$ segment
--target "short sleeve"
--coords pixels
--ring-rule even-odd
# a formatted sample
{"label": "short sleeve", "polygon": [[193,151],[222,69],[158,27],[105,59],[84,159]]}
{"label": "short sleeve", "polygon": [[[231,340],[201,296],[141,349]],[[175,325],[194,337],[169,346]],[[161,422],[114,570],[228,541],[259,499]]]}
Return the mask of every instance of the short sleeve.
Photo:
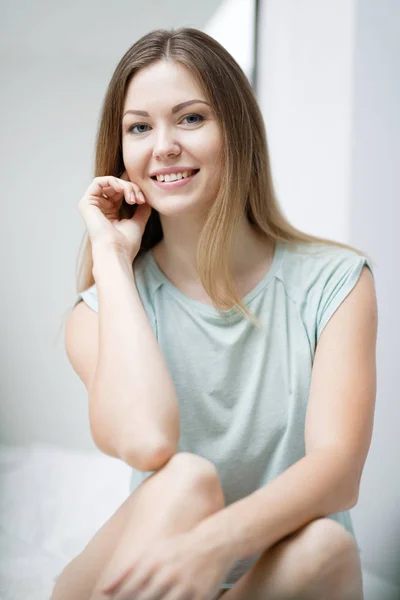
{"label": "short sleeve", "polygon": [[351,253],[351,255],[345,257],[345,259],[336,264],[326,281],[318,306],[316,328],[316,341],[318,342],[320,336],[327,323],[339,307],[355,286],[358,281],[364,266],[368,267],[374,277],[373,267],[370,260],[364,256],[362,256]]}
{"label": "short sleeve", "polygon": [[[157,337],[157,326],[155,313],[151,301],[149,292],[145,284],[140,276],[137,276],[136,285],[142,303],[148,318]],[[94,311],[98,313],[99,311],[98,293],[96,284],[93,284],[91,287],[77,294],[74,307],[82,300]]]}
{"label": "short sleeve", "polygon": [[86,290],[83,291],[78,294],[75,302],[74,307],[81,301],[83,300],[90,308],[96,312],[98,312],[98,297],[96,284],[94,284]]}

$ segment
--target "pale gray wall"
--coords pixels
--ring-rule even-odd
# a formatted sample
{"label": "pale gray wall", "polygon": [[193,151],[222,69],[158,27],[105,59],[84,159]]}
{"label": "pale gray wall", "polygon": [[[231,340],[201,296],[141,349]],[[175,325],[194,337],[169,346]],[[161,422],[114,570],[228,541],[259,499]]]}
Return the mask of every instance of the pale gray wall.
{"label": "pale gray wall", "polygon": [[259,99],[266,122],[275,182],[281,204],[290,220],[298,227],[313,234],[340,240],[364,250],[374,261],[379,313],[377,356],[378,384],[374,432],[362,479],[359,500],[352,514],[364,569],[400,587],[400,480],[398,464],[400,445],[398,430],[400,415],[398,375],[398,342],[400,335],[398,304],[400,285],[398,224],[400,219],[398,174],[400,158],[400,3],[396,0],[339,0],[322,2],[318,0],[263,0],[261,16],[262,37],[260,50]]}
{"label": "pale gray wall", "polygon": [[2,256],[1,364],[0,443],[25,444],[37,441],[73,448],[96,449],[89,431],[86,390],[68,362],[64,347],[63,319],[75,299],[75,274],[77,253],[85,228],[77,208],[79,200],[92,180],[95,136],[101,104],[109,81],[118,62],[127,49],[141,36],[153,29],[187,26],[204,30],[224,44],[250,77],[252,67],[252,24],[254,0],[206,0],[194,3],[181,0],[151,0],[145,4],[134,0],[117,0],[113,3],[95,0],[83,0],[75,5],[59,2],[23,0],[17,3],[3,3],[0,27],[0,82],[2,93],[0,97],[2,153],[1,167],[4,211],[1,218],[0,249]]}
{"label": "pale gray wall", "polygon": [[22,444],[38,441],[59,444],[65,447],[94,449],[88,426],[86,390],[70,366],[65,353],[62,329],[57,337],[65,313],[74,299],[76,256],[85,227],[77,209],[79,200],[92,179],[94,141],[100,107],[111,75],[122,55],[137,39],[152,29],[188,26],[203,29],[220,6],[220,0],[204,0],[200,3],[181,0],[139,2],[135,0],[116,0],[112,2],[85,0],[75,3],[22,0],[15,3],[2,3],[0,31],[0,101],[2,206],[0,243],[2,292],[1,329],[1,365],[0,442]]}
{"label": "pale gray wall", "polygon": [[400,335],[399,301],[400,287],[399,249],[400,197],[399,175],[400,155],[400,3],[396,0],[358,0],[356,6],[356,23],[354,53],[352,164],[350,219],[351,238],[356,245],[367,249],[376,262],[376,278],[379,308],[379,325],[377,359],[378,365],[378,387],[376,416],[370,453],[364,470],[359,504],[354,510],[364,554],[364,563],[370,570],[400,586],[400,444],[399,354],[398,347]]}

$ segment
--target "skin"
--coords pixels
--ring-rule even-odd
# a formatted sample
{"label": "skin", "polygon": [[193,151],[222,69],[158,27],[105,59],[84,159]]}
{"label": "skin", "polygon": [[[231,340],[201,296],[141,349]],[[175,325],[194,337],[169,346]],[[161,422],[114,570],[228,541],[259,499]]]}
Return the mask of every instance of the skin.
{"label": "skin", "polygon": [[[204,218],[204,212],[215,197],[220,178],[222,139],[220,126],[211,107],[206,104],[198,103],[187,106],[175,114],[171,114],[172,107],[187,100],[198,99],[208,102],[206,96],[185,66],[171,61],[162,61],[141,70],[135,75],[128,88],[123,110],[122,131],[122,144],[124,164],[130,181],[137,183],[151,207],[159,212],[164,236],[162,241],[153,249],[153,253],[165,274],[175,282],[179,279],[190,284],[197,282],[196,252],[200,229]],[[257,235],[245,216],[238,230],[232,261],[234,276],[240,281],[245,274],[260,274],[260,278],[269,267],[273,254],[274,244]],[[192,182],[173,190],[160,189],[150,178],[150,173],[159,168],[181,165],[201,169]],[[147,111],[150,117],[143,117],[125,112],[134,109]]]}

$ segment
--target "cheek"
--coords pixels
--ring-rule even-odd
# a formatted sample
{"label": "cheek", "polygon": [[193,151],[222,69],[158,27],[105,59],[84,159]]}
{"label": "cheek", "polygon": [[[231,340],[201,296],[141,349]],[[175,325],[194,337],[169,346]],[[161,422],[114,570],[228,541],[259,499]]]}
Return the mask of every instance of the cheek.
{"label": "cheek", "polygon": [[138,155],[137,151],[135,151],[134,145],[129,143],[126,140],[122,142],[122,153],[125,160],[132,162],[133,158]]}
{"label": "cheek", "polygon": [[222,157],[222,147],[220,137],[216,135],[210,139],[208,139],[206,147],[207,149],[205,153],[207,157],[207,162],[211,163],[214,167],[220,166]]}
{"label": "cheek", "polygon": [[128,144],[123,144],[122,149],[122,156],[124,164],[129,176],[135,175],[137,177],[142,178],[145,171],[145,159],[142,155],[142,153],[137,152],[133,147]]}

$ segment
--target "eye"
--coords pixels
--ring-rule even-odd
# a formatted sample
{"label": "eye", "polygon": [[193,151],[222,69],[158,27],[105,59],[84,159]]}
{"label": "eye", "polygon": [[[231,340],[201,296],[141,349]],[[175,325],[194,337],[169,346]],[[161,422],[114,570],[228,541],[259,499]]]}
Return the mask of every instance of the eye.
{"label": "eye", "polygon": [[[148,125],[143,123],[142,124],[138,124],[132,125],[132,126],[128,128],[128,132],[133,132],[136,127],[148,127]],[[144,131],[140,131],[137,133],[144,133]]]}
{"label": "eye", "polygon": [[193,122],[190,124],[196,124],[203,121],[204,119],[205,118],[196,113],[191,113],[193,114],[187,115],[182,119],[186,119],[192,117],[199,117],[200,119],[201,120],[194,123]]}
{"label": "eye", "polygon": [[[136,130],[135,132],[135,128],[140,127],[148,127],[150,126],[144,123],[138,123],[129,127],[128,130],[129,133],[133,133],[136,135],[141,133],[145,133],[144,129],[140,131]],[[201,120],[199,120],[195,122],[192,121],[189,125],[195,125],[204,121],[204,117],[199,114],[195,113],[191,113],[191,114],[185,116],[182,120],[184,120],[192,117],[196,117]]]}

